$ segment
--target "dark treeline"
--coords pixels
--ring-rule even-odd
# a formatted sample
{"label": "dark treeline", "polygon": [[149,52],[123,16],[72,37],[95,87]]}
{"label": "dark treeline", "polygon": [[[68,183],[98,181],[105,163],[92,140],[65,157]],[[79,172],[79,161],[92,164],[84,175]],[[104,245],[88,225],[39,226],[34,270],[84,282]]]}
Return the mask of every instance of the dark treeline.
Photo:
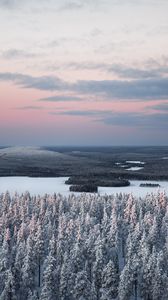
{"label": "dark treeline", "polygon": [[16,194],[12,197],[8,193],[0,195],[0,300],[113,300],[141,299],[148,300],[168,300],[168,197],[163,193],[147,195],[145,199],[137,199],[130,195],[104,196],[83,194],[79,196],[71,195],[67,198],[59,194],[51,196],[38,197],[32,196],[28,193],[20,196]]}

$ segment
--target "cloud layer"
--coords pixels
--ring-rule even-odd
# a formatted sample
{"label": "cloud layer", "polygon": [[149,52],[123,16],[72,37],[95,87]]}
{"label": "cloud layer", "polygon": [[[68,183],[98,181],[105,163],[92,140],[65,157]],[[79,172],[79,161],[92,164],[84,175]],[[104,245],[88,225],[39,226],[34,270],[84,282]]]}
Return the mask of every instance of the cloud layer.
{"label": "cloud layer", "polygon": [[76,63],[78,62],[71,62],[62,66],[63,68],[67,68],[73,70],[93,70],[102,71],[113,74],[125,79],[147,79],[163,77],[163,76],[168,75],[168,66],[167,64],[157,65],[157,67],[153,61],[153,67],[151,64],[150,66],[141,68],[128,66],[121,64],[114,64],[86,62]]}
{"label": "cloud layer", "polygon": [[0,41],[1,45],[0,54],[0,105],[0,126],[4,139],[1,143],[7,143],[9,137],[15,128],[14,139],[20,142],[29,140],[37,143],[45,138],[45,143],[60,143],[64,142],[77,143],[85,137],[86,143],[110,143],[122,144],[123,138],[126,143],[139,142],[140,135],[142,143],[164,143],[167,128],[168,96],[168,54],[167,22],[168,0],[162,0],[44,0],[0,0],[0,26],[1,30]]}
{"label": "cloud layer", "polygon": [[101,122],[107,125],[118,126],[134,127],[144,128],[168,130],[168,111],[164,113],[152,113],[154,114],[148,113],[139,113],[121,112],[94,110],[69,110],[65,111],[55,112],[50,112],[50,114],[55,115],[63,115],[79,117],[91,117],[94,121],[99,122]]}
{"label": "cloud layer", "polygon": [[[48,91],[69,91],[79,93],[85,95],[98,95],[102,97],[110,99],[129,100],[147,100],[168,99],[168,78],[156,78],[133,80],[98,80],[100,81],[94,80],[80,80],[74,83],[67,82],[57,77],[53,76],[44,76],[36,77],[28,75],[16,73],[0,73],[0,81],[9,81],[24,88],[31,89],[43,90]],[[45,98],[40,100],[42,101],[59,101],[58,96],[51,98]],[[63,96],[62,100],[68,101],[68,96]],[[71,95],[69,99],[72,100]]]}

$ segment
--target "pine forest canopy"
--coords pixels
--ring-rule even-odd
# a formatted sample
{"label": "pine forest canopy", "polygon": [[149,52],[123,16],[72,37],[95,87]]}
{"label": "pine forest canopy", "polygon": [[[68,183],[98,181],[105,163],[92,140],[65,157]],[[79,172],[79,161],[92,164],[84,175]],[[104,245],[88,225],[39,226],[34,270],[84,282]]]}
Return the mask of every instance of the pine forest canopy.
{"label": "pine forest canopy", "polygon": [[59,194],[40,196],[32,196],[28,193],[12,196],[8,193],[0,195],[0,300],[12,299],[23,300],[112,300],[128,300],[133,299],[168,300],[168,197],[163,193],[147,195],[146,198],[136,198],[131,195],[122,194],[107,196],[81,194],[80,196],[71,195],[66,197]]}

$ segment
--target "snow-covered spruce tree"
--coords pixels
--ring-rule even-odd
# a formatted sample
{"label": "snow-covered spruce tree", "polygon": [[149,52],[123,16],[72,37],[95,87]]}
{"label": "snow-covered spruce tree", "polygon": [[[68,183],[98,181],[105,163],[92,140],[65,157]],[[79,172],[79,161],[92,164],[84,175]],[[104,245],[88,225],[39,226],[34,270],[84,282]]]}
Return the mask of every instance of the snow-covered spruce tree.
{"label": "snow-covered spruce tree", "polygon": [[158,254],[157,252],[156,262],[156,266],[155,271],[153,275],[152,282],[152,299],[155,300],[164,299],[168,299],[168,274],[167,269],[165,265],[165,259],[163,251],[161,250]]}
{"label": "snow-covered spruce tree", "polygon": [[14,265],[13,272],[15,279],[15,284],[17,293],[19,296],[22,286],[22,271],[21,271],[24,264],[25,258],[26,249],[26,245],[25,241],[20,241],[19,244],[16,244],[17,249],[15,259]]}
{"label": "snow-covered spruce tree", "polygon": [[104,255],[104,251],[105,249],[103,241],[100,236],[99,236],[97,240],[96,239],[95,257],[96,255],[95,260],[96,258],[95,262],[93,262],[92,274],[92,278],[94,283],[94,285],[96,289],[97,296],[97,300],[101,299],[100,298],[102,285],[103,280],[102,277],[103,271],[105,264],[106,256]]}
{"label": "snow-covered spruce tree", "polygon": [[101,296],[100,300],[105,300],[116,299],[118,294],[119,276],[119,272],[118,268],[113,260],[110,260],[106,266],[104,267],[102,275],[102,283]]}
{"label": "snow-covered spruce tree", "polygon": [[56,264],[56,260],[53,256],[51,252],[50,252],[45,262],[46,267],[43,274],[42,290],[41,293],[40,300],[57,300],[59,295],[58,290],[58,284],[57,273]]}
{"label": "snow-covered spruce tree", "polygon": [[30,290],[33,292],[36,287],[35,276],[37,267],[35,257],[35,251],[34,245],[35,247],[34,237],[31,235],[30,234],[27,240],[25,257],[21,271],[22,276],[21,283],[21,290],[20,292],[23,298],[26,299],[27,299],[29,291]]}
{"label": "snow-covered spruce tree", "polygon": [[1,300],[17,300],[15,284],[15,280],[12,273],[11,269],[10,269],[6,271],[5,278],[5,285],[2,293],[0,297]]}
{"label": "snow-covered spruce tree", "polygon": [[74,299],[81,300],[89,300],[94,299],[94,295],[92,294],[93,292],[91,286],[91,282],[88,280],[87,275],[87,274],[84,269],[83,271],[78,272],[76,275],[74,289],[73,296],[74,294]]}
{"label": "snow-covered spruce tree", "polygon": [[107,234],[108,238],[108,244],[109,248],[117,248],[118,252],[120,251],[121,243],[119,239],[118,222],[119,221],[117,217],[117,214],[116,209],[113,208],[111,213],[111,217],[109,223],[110,228],[109,229]]}
{"label": "snow-covered spruce tree", "polygon": [[145,263],[145,265],[142,265],[142,271],[141,286],[141,296],[145,298],[143,299],[152,299],[152,287],[153,277],[155,273],[156,267],[156,261],[157,255],[155,247],[154,247],[151,254],[148,251],[148,255],[149,255]]}
{"label": "snow-covered spruce tree", "polygon": [[59,294],[59,299],[64,300],[68,300],[73,299],[73,294],[75,283],[75,275],[72,268],[71,258],[69,257],[67,253],[65,253],[64,257],[64,261],[61,267],[60,277]]}
{"label": "snow-covered spruce tree", "polygon": [[8,228],[5,232],[4,230],[4,239],[2,243],[1,241],[0,254],[0,292],[2,292],[4,288],[5,284],[5,279],[7,275],[6,276],[7,269],[8,271],[11,266],[12,262],[11,251],[11,238],[10,233]]}
{"label": "snow-covered spruce tree", "polygon": [[45,250],[44,245],[44,234],[43,229],[40,222],[38,223],[37,224],[37,231],[35,239],[35,257],[37,266],[37,270],[38,286],[40,289],[41,285],[41,268],[44,261],[44,254]]}
{"label": "snow-covered spruce tree", "polygon": [[121,273],[120,275],[119,288],[119,300],[129,300],[133,292],[133,284],[134,280],[133,275],[131,271],[131,268],[130,261],[128,261]]}

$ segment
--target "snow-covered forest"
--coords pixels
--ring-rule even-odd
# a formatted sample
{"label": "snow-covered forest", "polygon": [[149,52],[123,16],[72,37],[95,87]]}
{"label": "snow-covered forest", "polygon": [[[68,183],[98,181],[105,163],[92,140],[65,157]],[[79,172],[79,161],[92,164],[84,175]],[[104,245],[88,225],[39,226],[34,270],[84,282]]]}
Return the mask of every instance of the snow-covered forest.
{"label": "snow-covered forest", "polygon": [[147,195],[145,199],[136,198],[132,195],[120,194],[116,196],[106,196],[83,194],[79,196],[71,195],[67,197],[58,194],[33,197],[28,193],[21,195],[16,194],[11,197],[9,193],[1,194],[0,199],[0,300],[86,300],[110,300],[114,299],[125,300],[129,299],[168,300],[168,199],[166,195],[159,192],[155,195]]}

